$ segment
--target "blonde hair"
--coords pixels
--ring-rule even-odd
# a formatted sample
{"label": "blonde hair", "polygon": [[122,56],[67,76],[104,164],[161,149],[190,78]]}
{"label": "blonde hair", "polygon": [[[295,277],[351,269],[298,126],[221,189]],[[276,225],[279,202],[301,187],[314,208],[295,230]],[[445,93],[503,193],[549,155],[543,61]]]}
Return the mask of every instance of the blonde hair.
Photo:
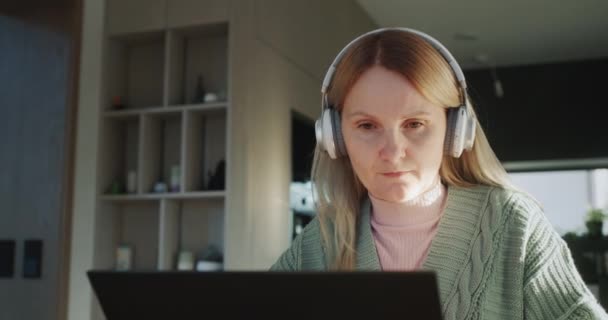
{"label": "blonde hair", "polygon": [[[413,34],[400,31],[389,30],[362,38],[347,51],[337,66],[332,83],[328,89],[328,101],[341,113],[346,96],[355,83],[364,72],[376,64],[403,75],[429,102],[446,108],[458,106],[461,102],[460,91],[455,77],[451,68],[440,53],[425,40]],[[334,260],[329,262],[329,269],[350,270],[355,269],[356,253],[356,228],[361,202],[368,192],[355,173],[347,156],[333,160],[317,146],[314,157],[312,169],[312,178],[316,196],[315,202],[324,245]],[[485,185],[512,188],[506,171],[494,153],[478,121],[476,120],[476,136],[472,150],[463,152],[461,158],[455,158],[445,155],[440,166],[439,174],[443,183],[452,186],[470,187],[477,185]],[[467,110],[475,116],[472,104],[467,103]]]}

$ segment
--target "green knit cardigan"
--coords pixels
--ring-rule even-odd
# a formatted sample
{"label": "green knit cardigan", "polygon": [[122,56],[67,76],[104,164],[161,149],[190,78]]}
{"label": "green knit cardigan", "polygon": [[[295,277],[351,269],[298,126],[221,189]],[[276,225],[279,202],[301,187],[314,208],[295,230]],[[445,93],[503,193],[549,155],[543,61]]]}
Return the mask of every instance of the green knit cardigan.
{"label": "green knit cardigan", "polygon": [[[444,319],[608,319],[607,314],[584,283],[574,264],[568,247],[547,220],[541,207],[533,198],[521,192],[486,186],[467,188],[449,186],[446,209],[439,223],[436,235],[432,241],[428,255],[421,269],[434,271],[437,276],[440,297]],[[314,218],[271,267],[269,271],[327,270],[329,258],[321,243],[321,236],[318,218]],[[356,251],[356,270],[381,270],[372,234],[370,222],[370,200],[366,197],[361,206],[357,230]]]}

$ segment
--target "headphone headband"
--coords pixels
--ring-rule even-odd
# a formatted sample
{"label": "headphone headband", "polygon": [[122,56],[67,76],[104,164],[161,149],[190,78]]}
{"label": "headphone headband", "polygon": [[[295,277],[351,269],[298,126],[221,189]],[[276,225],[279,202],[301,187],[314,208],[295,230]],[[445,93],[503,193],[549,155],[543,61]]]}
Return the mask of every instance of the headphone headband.
{"label": "headphone headband", "polygon": [[[447,48],[436,39],[427,34],[417,30],[409,28],[397,27],[389,27],[387,28],[382,28],[370,31],[359,36],[346,45],[335,58],[325,75],[322,85],[321,91],[324,96],[328,87],[331,82],[338,63],[339,63],[343,56],[350,47],[361,39],[367,36],[379,33],[384,31],[391,30],[401,31],[411,33],[419,36],[426,40],[430,44],[439,52],[440,52],[453,71],[460,85],[461,93],[462,105],[466,106],[467,97],[466,92],[467,86],[464,74],[462,70],[457,62]],[[326,105],[323,102],[323,107]]]}

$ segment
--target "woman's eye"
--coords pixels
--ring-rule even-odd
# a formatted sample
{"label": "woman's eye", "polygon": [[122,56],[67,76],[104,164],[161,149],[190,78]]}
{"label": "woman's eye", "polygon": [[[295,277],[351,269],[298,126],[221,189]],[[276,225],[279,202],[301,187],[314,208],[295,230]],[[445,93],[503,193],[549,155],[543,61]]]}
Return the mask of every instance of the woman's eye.
{"label": "woman's eye", "polygon": [[363,128],[361,129],[369,130],[374,129],[374,125],[371,123],[360,123],[358,126],[358,128]]}
{"label": "woman's eye", "polygon": [[411,121],[413,122],[409,122],[406,126],[409,128],[413,129],[417,129],[423,126],[423,123],[419,121]]}

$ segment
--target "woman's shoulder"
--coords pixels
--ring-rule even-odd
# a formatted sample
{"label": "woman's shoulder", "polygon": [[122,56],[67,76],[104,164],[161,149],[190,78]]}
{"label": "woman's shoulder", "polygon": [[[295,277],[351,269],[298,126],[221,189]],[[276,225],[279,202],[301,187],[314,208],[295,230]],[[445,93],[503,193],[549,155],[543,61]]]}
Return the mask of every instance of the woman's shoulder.
{"label": "woman's shoulder", "polygon": [[314,248],[315,249],[321,249],[320,245],[322,237],[321,224],[320,226],[319,216],[315,215],[297,235],[294,239],[293,244],[298,246],[299,251],[307,252]]}
{"label": "woman's shoulder", "polygon": [[301,230],[297,236],[303,244],[307,244],[310,240],[311,238],[315,238],[320,237],[321,234],[320,229],[319,217],[315,215],[306,225],[305,227],[301,229]]}
{"label": "woman's shoulder", "polygon": [[[489,234],[494,239],[507,239],[503,241],[498,241],[497,246],[511,252],[522,251],[531,238],[545,233],[555,239],[552,228],[543,210],[541,203],[528,192],[513,187],[485,186],[479,186],[468,188],[462,192],[470,194],[468,201],[470,210],[468,221],[475,221],[477,230],[481,234]],[[466,214],[468,211],[458,210],[458,214]]]}
{"label": "woman's shoulder", "polygon": [[513,187],[502,187],[493,186],[487,187],[488,193],[488,211],[491,211],[496,216],[495,220],[501,220],[505,222],[504,226],[517,233],[522,232],[527,233],[526,231],[536,224],[549,225],[548,219],[545,215],[543,204],[530,193],[519,188]]}
{"label": "woman's shoulder", "polygon": [[293,271],[309,269],[310,260],[320,260],[320,226],[316,215],[291,242],[290,246],[283,252],[270,268],[271,271]]}
{"label": "woman's shoulder", "polygon": [[316,214],[310,221],[302,230],[298,237],[300,237],[300,244],[303,254],[311,254],[316,255],[322,253],[324,249],[322,245],[323,241],[322,236],[323,226],[327,229],[328,234],[332,234],[330,233],[333,232],[333,225],[328,221],[321,227],[320,217]]}
{"label": "woman's shoulder", "polygon": [[491,200],[502,205],[505,211],[515,214],[522,214],[526,216],[532,214],[541,214],[544,209],[542,203],[530,193],[522,189],[513,187],[491,187]]}
{"label": "woman's shoulder", "polygon": [[454,186],[449,189],[455,189],[451,192],[466,193],[482,198],[487,198],[488,201],[508,205],[512,205],[517,204],[535,206],[541,206],[540,202],[529,193],[524,190],[515,187],[482,185],[480,184],[470,187],[460,187]]}
{"label": "woman's shoulder", "polygon": [[500,220],[503,215],[509,216],[509,220],[516,220],[525,224],[531,218],[539,218],[544,215],[543,206],[541,202],[528,192],[519,188],[502,186],[477,185],[472,187],[453,187],[452,193],[457,194],[454,198],[458,198],[461,201],[472,207],[474,205],[487,215],[491,215],[495,219]]}

